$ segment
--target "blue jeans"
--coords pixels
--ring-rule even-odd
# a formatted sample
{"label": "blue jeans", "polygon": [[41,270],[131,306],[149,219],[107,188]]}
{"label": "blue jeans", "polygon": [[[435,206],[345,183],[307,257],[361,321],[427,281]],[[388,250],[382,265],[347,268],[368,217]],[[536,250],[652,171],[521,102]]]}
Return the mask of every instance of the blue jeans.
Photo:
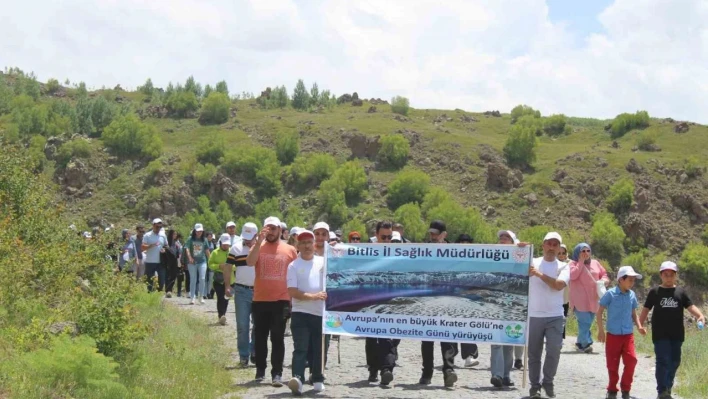
{"label": "blue jeans", "polygon": [[509,379],[511,369],[512,369],[514,358],[514,346],[508,345],[491,345],[491,375]]}
{"label": "blue jeans", "polygon": [[593,344],[591,329],[595,317],[595,313],[591,312],[581,312],[574,308],[574,313],[578,323],[578,332],[577,343],[583,348]]}
{"label": "blue jeans", "polygon": [[[190,276],[190,298],[193,299],[197,297],[199,292],[204,292],[205,288],[205,279],[207,266],[206,262],[201,262],[203,263],[191,264],[188,265],[188,269]],[[197,287],[197,282],[199,279],[199,287]]]}
{"label": "blue jeans", "polygon": [[[298,312],[293,312],[291,316],[291,329],[294,347],[292,365],[292,376],[299,378],[301,382],[305,381],[305,364],[308,360],[312,376],[312,383],[324,382],[322,358],[322,316],[318,316],[306,313]],[[326,362],[326,355],[329,345],[330,335],[325,335],[325,364]]]}
{"label": "blue jeans", "polygon": [[250,332],[250,323],[252,311],[253,293],[253,289],[249,289],[236,285],[234,293],[235,308],[237,331],[237,344],[240,360],[248,360],[250,356],[255,354],[253,337]]}
{"label": "blue jeans", "polygon": [[681,361],[682,350],[681,350],[683,342],[678,340],[671,340],[665,339],[654,342],[655,355],[656,359],[655,375],[657,383],[657,391],[660,393],[672,389],[677,369],[679,368]]}
{"label": "blue jeans", "polygon": [[148,292],[152,292],[154,290],[154,286],[153,279],[156,272],[158,276],[158,291],[162,291],[165,283],[166,277],[166,268],[160,263],[145,263],[145,276],[147,279]]}

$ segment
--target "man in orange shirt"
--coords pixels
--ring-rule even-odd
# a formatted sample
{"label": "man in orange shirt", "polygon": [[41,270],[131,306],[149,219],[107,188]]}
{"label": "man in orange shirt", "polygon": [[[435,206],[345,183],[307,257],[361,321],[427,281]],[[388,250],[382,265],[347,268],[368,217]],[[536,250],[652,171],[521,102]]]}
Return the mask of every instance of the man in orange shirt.
{"label": "man in orange shirt", "polygon": [[287,268],[297,257],[297,252],[295,248],[280,240],[281,234],[281,221],[276,217],[268,217],[253,247],[248,254],[246,261],[247,265],[255,267],[254,294],[252,308],[252,315],[254,326],[254,344],[256,355],[256,381],[262,381],[265,377],[268,347],[267,341],[269,336],[272,344],[271,365],[272,387],[283,387],[282,377],[285,347],[284,342],[285,323],[290,311],[290,298],[287,288]]}

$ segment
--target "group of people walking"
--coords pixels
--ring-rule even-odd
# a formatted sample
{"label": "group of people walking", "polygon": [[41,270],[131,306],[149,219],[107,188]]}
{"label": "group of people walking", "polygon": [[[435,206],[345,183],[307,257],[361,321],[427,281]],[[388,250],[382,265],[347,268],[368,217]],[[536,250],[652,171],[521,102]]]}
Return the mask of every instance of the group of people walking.
{"label": "group of people walking", "polygon": [[[260,231],[254,223],[243,224],[240,237],[233,222],[227,223],[225,231],[216,241],[206,235],[202,224],[196,224],[184,246],[175,230],[164,232],[160,218],[153,220],[152,229],[146,233],[138,225],[136,237],[123,232],[125,243],[119,263],[121,267],[132,260],[139,279],[144,266],[149,291],[154,289],[153,276],[157,274],[158,286],[170,297],[174,283],[179,280],[179,273],[170,272],[164,261],[173,257],[178,264],[187,263],[190,303],[203,302],[209,291],[216,297],[219,323],[225,325],[229,299],[234,297],[240,366],[255,365],[257,382],[265,379],[269,338],[271,343],[271,385],[283,387],[284,338],[288,319],[293,339],[292,377],[287,384],[295,396],[301,394],[305,383],[311,383],[317,393],[325,390],[324,366],[330,337],[323,335],[322,322],[324,303],[327,297],[324,264],[325,243],[336,245],[343,240],[341,232],[332,232],[325,222],[317,222],[311,230],[297,227],[290,229],[276,217],[268,217]],[[705,318],[682,288],[677,286],[678,265],[667,260],[659,268],[662,285],[650,289],[640,316],[636,311],[640,304],[632,289],[636,280],[643,278],[630,266],[621,266],[614,285],[603,266],[593,258],[591,246],[583,242],[575,246],[570,256],[560,234],[550,231],[543,239],[541,257],[533,259],[529,268],[528,325],[528,368],[531,398],[556,397],[554,379],[559,364],[568,312],[572,310],[578,322],[577,350],[586,353],[593,352],[592,324],[598,320],[598,341],[605,343],[608,375],[607,398],[629,398],[637,359],[634,347],[634,325],[641,334],[646,334],[645,323],[652,310],[652,337],[655,349],[658,399],[669,399],[681,357],[681,345],[685,337],[683,315],[684,308],[703,325]],[[366,338],[364,347],[369,381],[388,388],[393,384],[400,339]],[[497,388],[512,387],[511,369],[523,367],[523,347],[491,345],[490,384]],[[457,342],[440,342],[443,385],[453,388],[457,380],[453,362],[459,352]],[[369,242],[378,243],[408,242],[402,225],[381,220]],[[433,341],[422,341],[422,373],[419,384],[432,384],[435,346]],[[445,222],[437,220],[429,225],[427,243],[449,243]],[[476,344],[460,344],[465,366],[478,365]],[[511,230],[500,230],[497,244],[525,246]],[[350,243],[361,243],[361,234],[354,230],[345,238]],[[454,242],[462,244],[474,243],[472,237],[463,233]],[[623,375],[619,377],[620,361],[624,364]]]}

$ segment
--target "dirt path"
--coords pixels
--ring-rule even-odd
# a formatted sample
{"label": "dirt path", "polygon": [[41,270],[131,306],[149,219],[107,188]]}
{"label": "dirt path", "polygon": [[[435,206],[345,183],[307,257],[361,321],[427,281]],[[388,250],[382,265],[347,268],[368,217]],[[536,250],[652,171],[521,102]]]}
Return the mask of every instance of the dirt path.
{"label": "dirt path", "polygon": [[[363,339],[342,337],[340,342],[341,364],[337,360],[337,343],[333,341],[329,350],[329,359],[326,371],[326,391],[315,396],[310,385],[305,385],[305,397],[340,398],[424,398],[428,399],[467,398],[517,399],[528,397],[528,387],[522,388],[522,371],[512,370],[511,380],[517,385],[514,389],[498,390],[490,385],[489,361],[490,349],[489,345],[479,345],[479,365],[468,369],[462,368],[463,360],[457,359],[459,379],[455,389],[443,388],[439,348],[436,344],[436,372],[431,386],[421,386],[417,384],[421,371],[420,341],[403,340],[399,347],[399,359],[392,388],[382,388],[377,385],[370,385],[366,380],[368,374],[365,363]],[[575,337],[570,337],[565,340],[558,372],[555,381],[557,398],[604,398],[607,381],[604,348],[600,343],[595,345],[595,354],[581,354],[574,350]],[[166,299],[180,308],[205,318],[205,324],[222,332],[227,345],[234,350],[231,354],[232,364],[237,365],[235,318],[232,302],[229,307],[227,326],[218,326],[215,300],[207,300],[204,305],[189,305],[186,298]],[[292,397],[287,387],[272,388],[267,380],[261,384],[253,381],[256,369],[252,366],[247,369],[235,371],[233,387],[246,389],[224,396],[224,398],[275,398]],[[653,356],[640,355],[635,374],[632,397],[638,399],[656,399]],[[293,346],[291,338],[287,335],[285,363],[284,382],[290,379],[290,364]],[[268,368],[266,376],[271,376]]]}

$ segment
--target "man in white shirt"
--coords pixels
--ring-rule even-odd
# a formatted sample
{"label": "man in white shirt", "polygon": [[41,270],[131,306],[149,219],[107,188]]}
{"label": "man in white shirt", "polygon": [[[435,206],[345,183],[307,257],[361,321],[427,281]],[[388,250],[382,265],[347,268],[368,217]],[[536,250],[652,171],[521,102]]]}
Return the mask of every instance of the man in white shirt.
{"label": "man in white shirt", "polygon": [[[251,364],[255,364],[254,340],[250,333],[250,322],[252,310],[254,279],[255,281],[255,266],[247,266],[246,259],[251,248],[255,242],[258,229],[254,223],[249,222],[242,225],[241,237],[234,242],[227,258],[227,263],[231,268],[223,270],[227,297],[234,296],[236,311],[237,339],[237,345],[240,361],[240,366],[244,368],[248,366],[250,357]],[[230,287],[233,267],[235,267],[235,284],[232,292]]]}
{"label": "man in white shirt", "polygon": [[[288,266],[287,275],[287,282],[288,292],[292,299],[291,328],[294,347],[292,365],[292,372],[293,376],[287,385],[295,395],[302,394],[306,362],[310,355],[309,364],[312,374],[312,381],[316,392],[325,391],[322,358],[322,317],[326,298],[324,258],[315,255],[314,233],[306,230],[299,233],[297,245],[299,257]],[[328,335],[325,339],[325,355],[329,339]]]}
{"label": "man in white shirt", "polygon": [[[557,260],[557,255],[561,248],[562,238],[557,232],[550,232],[544,237],[543,246],[543,257],[533,259],[533,263],[529,270],[529,323],[527,328],[528,338],[528,360],[529,378],[531,383],[530,394],[531,399],[541,398],[541,387],[549,398],[555,398],[553,381],[558,367],[563,340],[562,336],[565,324],[565,318],[563,314],[563,290],[568,285],[570,277],[568,265]],[[541,359],[544,348],[544,338],[546,343],[546,354],[543,366],[543,382],[541,382]]]}
{"label": "man in white shirt", "polygon": [[162,292],[166,278],[166,268],[161,263],[161,253],[165,253],[165,249],[168,245],[167,239],[165,235],[160,234],[162,227],[162,221],[159,217],[152,221],[152,230],[144,235],[142,241],[142,249],[145,253],[145,266],[148,289],[149,293],[153,291],[153,278],[156,272],[158,276],[158,290]]}

